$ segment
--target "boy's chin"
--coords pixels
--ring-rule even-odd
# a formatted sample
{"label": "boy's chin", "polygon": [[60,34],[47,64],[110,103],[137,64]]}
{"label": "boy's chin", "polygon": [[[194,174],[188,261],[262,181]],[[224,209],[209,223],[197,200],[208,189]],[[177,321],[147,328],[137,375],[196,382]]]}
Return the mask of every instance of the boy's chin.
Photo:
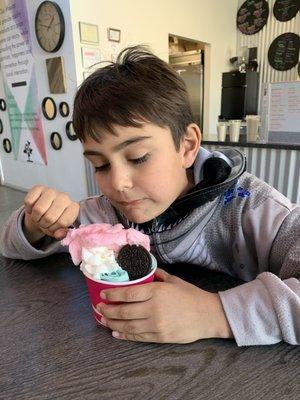
{"label": "boy's chin", "polygon": [[159,215],[160,214],[153,214],[153,216],[150,216],[148,217],[144,215],[133,215],[130,213],[123,213],[123,214],[130,222],[140,224],[146,223],[151,221]]}

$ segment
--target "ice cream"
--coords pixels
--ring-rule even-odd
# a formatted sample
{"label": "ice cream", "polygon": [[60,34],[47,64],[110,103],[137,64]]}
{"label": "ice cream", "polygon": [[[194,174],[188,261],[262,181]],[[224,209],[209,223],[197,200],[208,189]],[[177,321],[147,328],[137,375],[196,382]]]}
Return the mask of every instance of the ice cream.
{"label": "ice cream", "polygon": [[113,226],[109,224],[103,223],[99,224],[82,225],[78,228],[69,230],[66,237],[61,243],[69,246],[69,250],[74,264],[79,265],[83,273],[95,281],[102,280],[112,282],[124,282],[141,278],[150,273],[152,269],[156,267],[156,259],[149,253],[150,247],[150,241],[148,236],[134,229],[125,229],[120,223]]}
{"label": "ice cream", "polygon": [[115,258],[114,251],[109,249],[104,246],[100,246],[89,249],[83,248],[82,251],[82,260],[80,268],[83,272],[85,271],[94,279],[98,280],[115,281],[120,282],[129,281],[129,277],[127,272],[120,267]]}

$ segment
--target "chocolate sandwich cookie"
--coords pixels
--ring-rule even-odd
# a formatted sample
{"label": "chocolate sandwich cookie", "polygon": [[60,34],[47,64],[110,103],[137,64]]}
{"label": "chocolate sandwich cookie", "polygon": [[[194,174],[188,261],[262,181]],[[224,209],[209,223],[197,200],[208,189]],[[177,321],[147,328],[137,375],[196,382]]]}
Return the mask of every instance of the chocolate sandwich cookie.
{"label": "chocolate sandwich cookie", "polygon": [[119,251],[117,258],[117,262],[121,268],[127,271],[130,280],[135,280],[143,277],[150,273],[152,264],[151,254],[142,246],[137,245],[133,245],[125,244]]}

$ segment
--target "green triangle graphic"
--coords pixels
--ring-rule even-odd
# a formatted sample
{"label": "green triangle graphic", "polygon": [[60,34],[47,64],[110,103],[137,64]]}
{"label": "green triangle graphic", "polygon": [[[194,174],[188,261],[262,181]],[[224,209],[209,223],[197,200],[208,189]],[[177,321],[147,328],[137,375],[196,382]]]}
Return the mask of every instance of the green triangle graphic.
{"label": "green triangle graphic", "polygon": [[27,95],[25,108],[24,113],[24,119],[27,125],[29,130],[30,130],[37,149],[45,164],[47,164],[47,156],[46,152],[45,139],[41,119],[40,113],[38,112],[37,101],[37,88],[34,70],[32,70],[28,93]]}
{"label": "green triangle graphic", "polygon": [[15,160],[17,158],[19,150],[21,131],[22,123],[22,119],[23,117],[21,112],[18,107],[14,97],[7,83],[4,78],[4,88],[6,96],[7,101],[7,105],[11,129],[12,139],[12,146]]}

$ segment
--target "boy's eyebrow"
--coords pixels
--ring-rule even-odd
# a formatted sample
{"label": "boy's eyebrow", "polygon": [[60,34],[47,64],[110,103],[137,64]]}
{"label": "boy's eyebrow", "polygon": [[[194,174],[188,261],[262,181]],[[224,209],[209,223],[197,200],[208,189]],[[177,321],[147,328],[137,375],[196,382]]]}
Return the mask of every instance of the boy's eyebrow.
{"label": "boy's eyebrow", "polygon": [[[129,145],[147,139],[151,138],[151,136],[138,136],[129,139],[121,143],[120,143],[113,148],[113,152],[116,152],[121,150]],[[84,157],[85,156],[90,155],[103,155],[102,153],[96,150],[87,150],[83,152]]]}

